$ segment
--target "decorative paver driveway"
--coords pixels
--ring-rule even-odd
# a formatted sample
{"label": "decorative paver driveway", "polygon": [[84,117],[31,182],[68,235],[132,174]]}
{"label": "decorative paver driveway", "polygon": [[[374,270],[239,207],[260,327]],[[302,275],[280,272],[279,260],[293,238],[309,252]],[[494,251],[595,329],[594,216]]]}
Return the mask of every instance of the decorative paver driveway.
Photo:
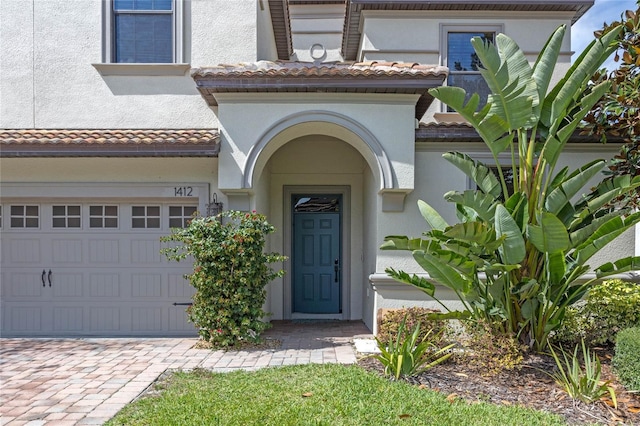
{"label": "decorative paver driveway", "polygon": [[355,363],[356,357],[351,342],[355,336],[369,334],[367,328],[361,322],[338,322],[306,323],[274,322],[274,327],[265,333],[266,337],[281,340],[282,344],[279,349],[222,352],[193,348],[196,338],[142,339],[138,338],[27,339],[0,339],[0,425],[42,425],[101,424],[115,415],[119,410],[138,396],[167,369],[183,369],[204,368],[216,371],[230,371],[236,369],[254,370],[261,367],[313,363]]}

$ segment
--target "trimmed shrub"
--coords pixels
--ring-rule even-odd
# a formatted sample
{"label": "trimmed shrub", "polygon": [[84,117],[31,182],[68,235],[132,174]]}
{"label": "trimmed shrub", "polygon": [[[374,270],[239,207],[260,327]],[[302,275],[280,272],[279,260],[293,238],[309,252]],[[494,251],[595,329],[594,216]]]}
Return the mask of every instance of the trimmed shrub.
{"label": "trimmed shrub", "polygon": [[[388,345],[391,341],[395,341],[399,335],[400,341],[407,340],[420,322],[421,327],[416,340],[421,341],[430,333],[432,339],[436,336],[440,336],[433,343],[439,346],[448,326],[444,320],[433,320],[429,319],[429,315],[433,313],[440,313],[439,310],[417,307],[390,310],[385,312],[379,322],[377,339],[383,344]],[[401,327],[404,320],[405,326]]]}
{"label": "trimmed shrub", "polygon": [[605,344],[613,344],[619,331],[629,327],[640,326],[640,284],[616,279],[607,281],[594,285],[587,295],[585,299],[568,309],[562,326],[556,333],[553,340],[571,346],[576,345],[582,338],[590,346]]}
{"label": "trimmed shrub", "polygon": [[618,333],[615,349],[615,353],[612,362],[615,370],[620,380],[629,391],[640,391],[640,327],[634,327],[623,330]]}
{"label": "trimmed shrub", "polygon": [[464,332],[461,338],[461,343],[465,350],[459,355],[460,361],[465,363],[477,369],[481,375],[491,376],[499,373],[504,370],[510,370],[520,368],[526,346],[521,344],[516,337],[501,330],[499,326],[484,320],[468,320],[463,322]]}
{"label": "trimmed shrub", "polygon": [[209,342],[215,347],[227,347],[243,341],[255,341],[259,334],[270,325],[260,320],[268,314],[262,310],[266,297],[266,286],[271,280],[284,274],[283,270],[275,272],[267,265],[274,262],[282,262],[285,258],[276,253],[263,253],[266,235],[274,232],[274,227],[267,222],[264,216],[255,212],[249,213],[234,211],[226,211],[215,217],[195,217],[186,228],[173,228],[171,235],[162,238],[166,242],[176,242],[180,244],[161,250],[169,259],[180,260],[190,257],[194,260],[193,273],[187,276],[191,284],[196,290],[192,304],[187,310],[189,318],[196,326],[202,339]]}

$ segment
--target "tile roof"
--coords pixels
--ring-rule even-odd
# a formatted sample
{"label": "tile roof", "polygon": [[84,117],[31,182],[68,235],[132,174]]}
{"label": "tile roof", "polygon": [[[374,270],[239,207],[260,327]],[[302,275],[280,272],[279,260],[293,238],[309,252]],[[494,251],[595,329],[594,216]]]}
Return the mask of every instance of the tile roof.
{"label": "tile roof", "polygon": [[210,106],[218,106],[216,95],[222,93],[283,93],[287,92],[324,93],[353,93],[418,94],[419,98],[416,104],[416,119],[422,117],[433,100],[432,96],[428,93],[428,89],[441,86],[448,75],[448,68],[442,66],[397,62],[358,62],[319,63],[278,61],[262,61],[253,63],[223,64],[216,66],[192,69],[191,75],[195,81],[198,90]]}
{"label": "tile roof", "polygon": [[219,76],[245,78],[258,77],[289,77],[293,78],[306,77],[345,78],[398,78],[407,77],[412,78],[417,76],[436,77],[441,76],[445,78],[448,74],[448,68],[437,65],[427,65],[415,63],[371,61],[367,62],[344,62],[322,63],[283,61],[260,61],[251,63],[223,64],[216,66],[192,69],[191,75],[195,78],[200,77]]}
{"label": "tile roof", "polygon": [[0,129],[0,157],[56,157],[79,156],[125,157],[132,156],[142,157],[177,156],[218,156],[220,143],[218,131],[213,129]]}

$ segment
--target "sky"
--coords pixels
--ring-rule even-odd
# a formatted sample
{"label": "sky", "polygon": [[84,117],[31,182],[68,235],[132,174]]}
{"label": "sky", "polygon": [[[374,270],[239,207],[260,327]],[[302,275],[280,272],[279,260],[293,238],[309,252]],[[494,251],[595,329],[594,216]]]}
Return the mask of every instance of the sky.
{"label": "sky", "polygon": [[[595,0],[594,4],[572,27],[571,35],[572,49],[575,53],[572,58],[573,61],[594,38],[593,32],[602,28],[604,22],[610,23],[620,19],[622,13],[626,10],[637,10],[636,0]],[[604,65],[609,70],[617,68],[616,64],[611,57]]]}

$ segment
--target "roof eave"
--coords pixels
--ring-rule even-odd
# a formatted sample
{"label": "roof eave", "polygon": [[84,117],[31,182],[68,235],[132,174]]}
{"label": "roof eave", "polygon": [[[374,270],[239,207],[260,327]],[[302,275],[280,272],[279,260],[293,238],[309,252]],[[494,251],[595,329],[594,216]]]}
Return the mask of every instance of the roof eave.
{"label": "roof eave", "polygon": [[419,98],[416,105],[416,118],[420,120],[434,99],[428,92],[429,88],[441,87],[447,74],[439,74],[434,76],[424,77],[381,78],[379,77],[331,79],[310,77],[284,78],[255,77],[251,78],[241,77],[207,76],[193,75],[198,90],[209,106],[218,106],[216,94],[221,93],[375,93],[398,94],[418,94]]}

